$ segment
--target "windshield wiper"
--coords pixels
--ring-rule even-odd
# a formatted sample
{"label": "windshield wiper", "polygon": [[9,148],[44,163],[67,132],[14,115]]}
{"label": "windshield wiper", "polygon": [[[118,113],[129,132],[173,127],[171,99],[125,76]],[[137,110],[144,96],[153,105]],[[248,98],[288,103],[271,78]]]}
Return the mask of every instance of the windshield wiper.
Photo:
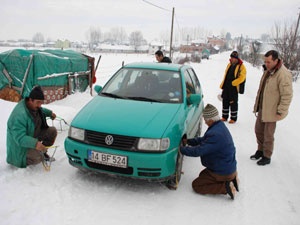
{"label": "windshield wiper", "polygon": [[104,93],[100,93],[102,94],[110,97],[124,99],[124,97],[111,93],[103,92]]}
{"label": "windshield wiper", "polygon": [[128,99],[139,100],[143,101],[156,102],[162,102],[158,100],[145,97],[128,97]]}

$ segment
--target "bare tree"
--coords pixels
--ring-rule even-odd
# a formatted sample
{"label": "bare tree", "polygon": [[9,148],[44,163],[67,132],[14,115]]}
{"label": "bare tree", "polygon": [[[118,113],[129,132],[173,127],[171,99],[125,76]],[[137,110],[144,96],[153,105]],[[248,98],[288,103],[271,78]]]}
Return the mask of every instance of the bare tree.
{"label": "bare tree", "polygon": [[103,34],[103,38],[104,42],[112,43],[113,41],[112,35],[111,32],[106,32]]}
{"label": "bare tree", "polygon": [[230,32],[227,32],[225,36],[226,41],[230,41],[232,39],[231,34]]}
{"label": "bare tree", "polygon": [[169,45],[170,41],[170,32],[165,30],[166,31],[161,31],[160,34],[160,39],[164,44],[165,46]]}
{"label": "bare tree", "polygon": [[280,53],[281,57],[283,60],[288,69],[293,70],[299,70],[300,64],[300,49],[299,51],[300,44],[299,46],[300,39],[298,34],[297,33],[298,26],[299,21],[296,25],[296,23],[290,24],[288,22],[284,22],[283,25],[279,24],[280,23],[275,23],[273,32],[272,33],[275,44],[274,44],[276,48]]}
{"label": "bare tree", "polygon": [[32,41],[36,43],[43,43],[44,41],[44,37],[42,33],[40,32],[38,32],[33,36]]}
{"label": "bare tree", "polygon": [[115,28],[111,28],[110,32],[110,36],[111,40],[112,41],[116,44],[124,44],[125,40],[126,42],[127,36],[125,29],[122,27],[113,27]]}
{"label": "bare tree", "polygon": [[260,60],[260,54],[262,46],[262,42],[257,40],[254,40],[251,44],[251,49],[249,62],[251,62],[253,66],[255,66],[261,63]]}
{"label": "bare tree", "polygon": [[100,28],[90,27],[90,28],[87,35],[88,36],[89,48],[92,49],[100,42],[101,38],[102,35],[101,30]]}
{"label": "bare tree", "polygon": [[143,36],[141,32],[142,31],[135,31],[131,33],[129,37],[130,44],[133,46],[134,46],[135,52],[137,52],[140,45],[141,46],[143,42]]}
{"label": "bare tree", "polygon": [[261,37],[261,41],[266,42],[268,42],[270,39],[270,35],[265,33],[266,34],[262,34]]}
{"label": "bare tree", "polygon": [[241,55],[243,53],[244,45],[244,39],[242,35],[240,36],[242,37],[238,38],[237,46],[237,50]]}
{"label": "bare tree", "polygon": [[195,27],[184,27],[179,30],[179,32],[181,36],[181,40],[186,40],[187,35],[189,36],[190,40],[193,40],[205,38],[210,35],[210,32],[203,28],[199,26]]}

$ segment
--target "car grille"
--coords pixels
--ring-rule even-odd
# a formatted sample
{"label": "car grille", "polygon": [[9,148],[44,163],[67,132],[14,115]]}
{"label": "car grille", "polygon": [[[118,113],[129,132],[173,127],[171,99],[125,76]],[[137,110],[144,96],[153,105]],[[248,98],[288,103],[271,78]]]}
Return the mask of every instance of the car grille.
{"label": "car grille", "polygon": [[[86,143],[97,146],[107,147],[112,148],[126,150],[131,151],[135,151],[136,149],[136,143],[138,139],[137,137],[124,136],[98,132],[94,131],[86,130]],[[110,135],[113,137],[113,141],[111,145],[108,145],[105,141],[105,140],[108,135]]]}

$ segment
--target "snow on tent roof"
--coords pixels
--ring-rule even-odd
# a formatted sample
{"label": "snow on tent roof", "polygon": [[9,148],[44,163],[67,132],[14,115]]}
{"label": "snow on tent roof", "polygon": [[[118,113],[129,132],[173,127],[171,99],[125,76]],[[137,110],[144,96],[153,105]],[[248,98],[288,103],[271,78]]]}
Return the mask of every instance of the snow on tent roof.
{"label": "snow on tent roof", "polygon": [[[89,70],[88,58],[80,53],[70,50],[56,50],[52,49],[44,50],[33,50],[16,49],[0,53],[0,90],[5,87],[10,85],[21,91],[22,97],[28,96],[32,87],[36,85],[46,86],[62,86],[67,85],[68,79],[68,75],[77,72],[84,72]],[[51,79],[40,79],[47,76],[51,76]],[[61,74],[61,76],[57,76],[57,74]]]}

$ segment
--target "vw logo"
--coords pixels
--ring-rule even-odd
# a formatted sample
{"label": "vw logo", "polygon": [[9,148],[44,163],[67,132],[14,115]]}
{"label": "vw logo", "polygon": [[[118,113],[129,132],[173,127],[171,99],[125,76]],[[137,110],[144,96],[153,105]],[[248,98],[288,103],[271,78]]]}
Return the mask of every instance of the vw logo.
{"label": "vw logo", "polygon": [[112,145],[114,140],[113,137],[114,136],[108,135],[105,137],[105,143],[108,145]]}

